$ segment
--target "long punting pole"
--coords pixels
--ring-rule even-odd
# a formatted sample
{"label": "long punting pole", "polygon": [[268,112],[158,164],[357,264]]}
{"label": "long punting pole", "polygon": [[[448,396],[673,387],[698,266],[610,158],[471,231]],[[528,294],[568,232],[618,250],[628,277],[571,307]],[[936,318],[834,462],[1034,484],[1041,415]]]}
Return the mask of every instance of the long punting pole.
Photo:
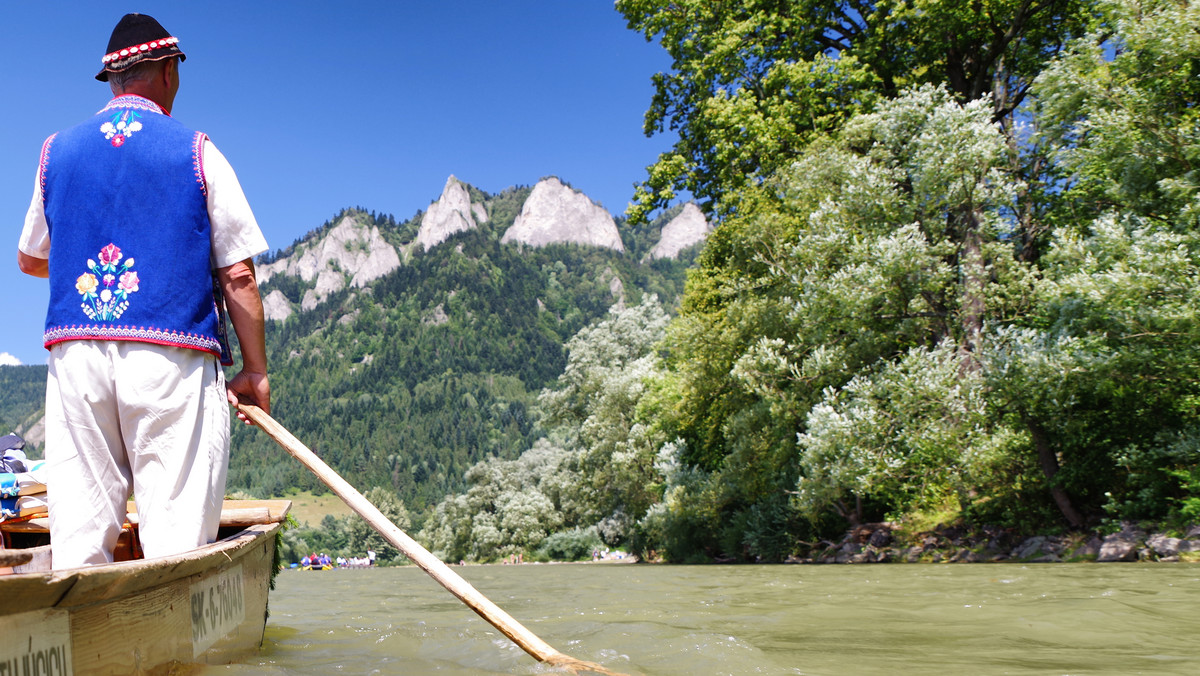
{"label": "long punting pole", "polygon": [[396,526],[358,491],[285,428],[257,406],[239,403],[237,408],[312,472],[350,507],[402,553],[475,612],[538,661],[579,673],[597,673],[612,676],[625,676],[594,663],[579,660],[558,651],[530,631],[482,594],[444,563]]}

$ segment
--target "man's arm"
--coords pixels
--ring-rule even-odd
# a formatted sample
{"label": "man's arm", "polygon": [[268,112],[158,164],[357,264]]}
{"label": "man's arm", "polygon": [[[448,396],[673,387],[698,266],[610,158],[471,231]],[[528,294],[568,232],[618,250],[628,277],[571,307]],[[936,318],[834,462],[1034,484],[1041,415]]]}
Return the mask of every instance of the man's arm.
{"label": "man's arm", "polygon": [[48,278],[48,260],[43,258],[38,258],[27,254],[22,251],[18,250],[18,266],[23,273],[36,277],[43,278]]}
{"label": "man's arm", "polygon": [[[270,391],[267,374],[267,359],[265,345],[264,312],[256,280],[253,260],[247,259],[217,270],[218,279],[225,297],[226,306],[241,348],[243,368],[227,385],[229,403],[236,405],[239,401],[256,405],[266,412],[270,413]],[[238,417],[246,423],[252,424],[240,411]]]}

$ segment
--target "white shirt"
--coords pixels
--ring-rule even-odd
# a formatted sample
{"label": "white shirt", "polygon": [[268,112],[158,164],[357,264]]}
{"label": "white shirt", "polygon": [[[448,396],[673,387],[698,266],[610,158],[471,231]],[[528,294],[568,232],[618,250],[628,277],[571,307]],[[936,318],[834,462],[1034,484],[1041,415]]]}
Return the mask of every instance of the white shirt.
{"label": "white shirt", "polygon": [[[268,247],[231,165],[207,137],[201,148],[201,163],[207,191],[207,209],[211,225],[212,267],[217,270],[268,251]],[[39,168],[35,181],[35,188],[19,242],[19,251],[36,258],[48,259],[51,245],[43,201]]]}

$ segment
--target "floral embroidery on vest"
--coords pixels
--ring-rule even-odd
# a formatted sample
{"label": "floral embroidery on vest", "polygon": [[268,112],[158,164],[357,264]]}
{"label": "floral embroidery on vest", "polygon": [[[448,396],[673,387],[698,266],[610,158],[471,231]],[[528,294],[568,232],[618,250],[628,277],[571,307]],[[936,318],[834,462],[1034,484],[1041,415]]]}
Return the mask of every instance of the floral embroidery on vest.
{"label": "floral embroidery on vest", "polygon": [[128,295],[139,290],[139,281],[138,273],[131,269],[135,262],[133,258],[126,258],[124,264],[120,262],[123,256],[119,247],[111,243],[99,251],[99,265],[92,259],[87,259],[87,266],[90,271],[79,276],[76,281],[76,288],[83,298],[82,310],[91,320],[111,320],[119,318],[129,305]]}
{"label": "floral embroidery on vest", "polygon": [[101,125],[100,130],[110,142],[113,147],[121,147],[132,134],[142,129],[143,125],[137,118],[143,117],[138,113],[131,110],[123,110],[114,114],[110,120]]}

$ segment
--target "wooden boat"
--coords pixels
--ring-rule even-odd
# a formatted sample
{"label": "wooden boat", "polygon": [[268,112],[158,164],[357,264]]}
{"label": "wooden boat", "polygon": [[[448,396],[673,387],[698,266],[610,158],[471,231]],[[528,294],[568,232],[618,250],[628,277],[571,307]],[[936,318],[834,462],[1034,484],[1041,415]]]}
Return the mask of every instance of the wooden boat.
{"label": "wooden boat", "polygon": [[184,554],[143,560],[136,544],[136,514],[123,532],[114,563],[52,572],[45,520],[0,525],[6,548],[0,551],[0,566],[12,566],[12,574],[0,576],[0,676],[181,673],[192,663],[224,664],[258,650],[263,638],[270,581],[275,568],[276,535],[291,503],[285,500],[264,501],[225,501],[218,541]]}

